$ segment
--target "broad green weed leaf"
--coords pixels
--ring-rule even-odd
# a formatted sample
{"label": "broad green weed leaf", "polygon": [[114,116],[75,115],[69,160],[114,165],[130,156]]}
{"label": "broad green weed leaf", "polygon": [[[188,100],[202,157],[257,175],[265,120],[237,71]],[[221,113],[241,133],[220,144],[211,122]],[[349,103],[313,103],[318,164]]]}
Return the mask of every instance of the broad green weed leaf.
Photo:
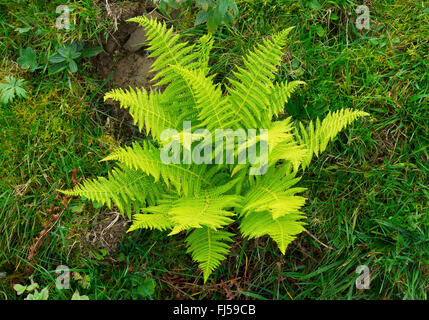
{"label": "broad green weed leaf", "polygon": [[29,68],[29,71],[34,72],[39,66],[37,60],[37,56],[36,51],[29,47],[25,48],[27,49],[21,49],[20,52],[20,56],[17,60],[17,61],[21,68],[25,69]]}

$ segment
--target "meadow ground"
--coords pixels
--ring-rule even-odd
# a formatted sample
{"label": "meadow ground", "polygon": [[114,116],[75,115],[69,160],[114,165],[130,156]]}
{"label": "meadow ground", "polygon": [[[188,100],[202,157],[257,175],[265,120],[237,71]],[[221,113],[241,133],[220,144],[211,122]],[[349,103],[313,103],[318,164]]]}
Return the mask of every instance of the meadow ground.
{"label": "meadow ground", "polygon": [[[15,283],[30,284],[30,277],[42,287],[48,287],[50,299],[69,299],[76,290],[92,299],[248,299],[427,299],[429,287],[428,128],[428,75],[429,9],[423,0],[364,1],[370,10],[370,29],[359,31],[355,25],[355,9],[362,1],[307,1],[269,0],[237,1],[240,13],[234,23],[217,31],[210,62],[219,82],[228,76],[246,51],[265,37],[280,29],[296,26],[289,39],[288,49],[277,76],[278,80],[303,80],[308,84],[299,90],[285,107],[288,113],[304,121],[324,116],[329,111],[351,107],[371,113],[371,118],[358,121],[342,133],[304,175],[300,184],[308,189],[305,195],[309,200],[305,208],[308,232],[301,234],[288,248],[284,257],[269,239],[245,240],[237,237],[231,255],[204,286],[201,273],[185,252],[182,239],[167,237],[165,233],[141,230],[125,235],[126,222],[109,209],[93,205],[80,199],[61,196],[56,190],[68,188],[80,179],[105,175],[112,165],[97,161],[117,146],[129,142],[135,134],[131,122],[102,101],[113,74],[100,75],[98,58],[78,59],[77,72],[70,72],[73,66],[67,65],[65,70],[55,70],[48,59],[57,49],[57,45],[77,40],[85,42],[87,47],[105,46],[105,39],[115,37],[115,19],[106,13],[105,1],[70,1],[72,27],[69,31],[55,29],[56,8],[66,1],[22,1],[0,0],[0,83],[8,76],[26,80],[27,97],[0,106],[0,299],[18,299],[12,288]],[[195,11],[184,10],[171,17],[163,13],[186,40],[192,41],[206,32],[204,26],[193,27]],[[70,290],[58,290],[55,286],[57,265],[67,265],[73,272]],[[369,290],[358,290],[355,286],[358,265],[368,265],[372,282]],[[22,69],[22,50],[29,47],[37,53],[36,61],[27,55],[27,62],[34,65],[35,70]],[[108,1],[121,11],[140,1]],[[121,58],[121,50],[111,54],[113,64]],[[109,240],[99,236],[109,228]]]}

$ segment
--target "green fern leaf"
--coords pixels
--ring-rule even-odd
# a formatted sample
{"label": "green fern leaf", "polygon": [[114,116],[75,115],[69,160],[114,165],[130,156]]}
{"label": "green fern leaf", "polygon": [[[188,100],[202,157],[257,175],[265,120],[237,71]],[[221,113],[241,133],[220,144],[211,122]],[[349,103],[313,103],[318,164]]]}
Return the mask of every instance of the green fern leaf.
{"label": "green fern leaf", "polygon": [[270,101],[269,106],[269,112],[267,113],[268,121],[271,121],[272,116],[277,116],[282,113],[283,113],[285,104],[300,85],[305,84],[305,82],[301,81],[293,81],[291,82],[287,82],[279,83],[275,84],[270,95],[269,100]]}
{"label": "green fern leaf", "polygon": [[203,187],[212,185],[206,172],[207,167],[201,166],[190,167],[185,165],[172,163],[168,164],[162,162],[160,151],[150,143],[146,142],[141,145],[137,143],[133,143],[131,147],[120,148],[102,160],[104,161],[116,160],[133,169],[138,169],[149,175],[153,176],[156,183],[161,177],[167,186],[173,185],[179,194],[183,192],[186,196],[198,193]]}
{"label": "green fern leaf", "polygon": [[154,204],[161,194],[161,190],[159,185],[154,184],[154,179],[143,172],[139,170],[133,170],[123,166],[114,169],[108,174],[108,178],[102,177],[91,180],[87,180],[76,186],[73,190],[63,191],[59,191],[67,195],[74,196],[81,196],[87,199],[100,204],[107,205],[110,209],[112,206],[112,202],[117,206],[122,214],[126,211],[129,217],[131,217],[131,205],[134,205],[134,210],[138,211],[141,207],[146,207],[147,203]]}
{"label": "green fern leaf", "polygon": [[228,195],[230,196],[206,197],[182,199],[175,201],[168,213],[171,216],[171,220],[177,225],[186,226],[186,229],[193,228],[199,228],[202,226],[206,226],[212,229],[217,229],[234,222],[231,218],[235,213],[223,209],[238,206],[240,201],[240,197],[235,195]]}
{"label": "green fern leaf", "polygon": [[104,100],[111,99],[119,101],[122,108],[128,108],[130,113],[134,120],[134,124],[137,124],[141,132],[144,126],[147,135],[152,134],[153,137],[159,141],[162,131],[170,128],[174,129],[178,128],[177,118],[167,110],[162,100],[162,95],[155,91],[151,91],[149,95],[144,88],[134,90],[130,86],[129,90],[115,89],[105,94]]}
{"label": "green fern leaf", "polygon": [[313,155],[319,156],[326,148],[328,143],[342,130],[348,125],[357,119],[364,116],[368,116],[369,114],[362,111],[358,111],[347,108],[328,114],[322,122],[317,118],[315,125],[312,120],[306,129],[301,122],[299,124],[295,131],[296,138],[301,145],[304,146],[307,150],[302,162],[303,170],[310,165]]}
{"label": "green fern leaf", "polygon": [[194,46],[187,43],[179,41],[180,36],[177,34],[173,35],[173,28],[167,29],[166,23],[163,21],[161,22],[151,17],[150,19],[145,16],[139,16],[126,21],[139,23],[146,31],[149,46],[148,50],[151,51],[150,57],[157,57],[152,66],[152,71],[157,73],[153,80],[162,79],[155,85],[160,86],[167,84],[174,83],[177,79],[177,75],[171,73],[167,67],[170,65],[176,65],[185,66],[198,59],[199,55],[193,51]]}
{"label": "green fern leaf", "polygon": [[141,228],[146,229],[157,229],[163,231],[171,228],[175,225],[169,218],[166,214],[160,213],[155,214],[137,214],[133,215],[133,223],[127,232],[130,232]]}
{"label": "green fern leaf", "polygon": [[225,209],[240,207],[241,197],[237,195],[220,195],[234,186],[229,183],[224,186],[208,190],[201,195],[170,200],[161,200],[158,205],[145,208],[141,211],[157,214],[165,213],[169,219],[175,226],[169,235],[173,235],[182,231],[205,226],[215,229],[221,228],[233,222],[231,218],[236,214]]}
{"label": "green fern leaf", "polygon": [[211,34],[207,34],[207,35],[202,36],[198,41],[195,49],[198,54],[198,66],[195,68],[198,70],[202,70],[206,76],[210,70],[209,65],[209,55],[214,43],[214,40]]}
{"label": "green fern leaf", "polygon": [[230,249],[230,245],[226,243],[232,242],[233,234],[222,230],[214,230],[207,227],[203,227],[194,230],[186,239],[186,241],[188,248],[187,252],[191,254],[193,260],[199,262],[199,266],[203,273],[205,283],[210,275],[220,264],[222,260],[224,260]]}
{"label": "green fern leaf", "polygon": [[[155,86],[166,86],[164,91],[165,101],[174,101],[171,107],[178,111],[178,113],[192,114],[195,104],[192,100],[192,95],[187,90],[184,82],[178,74],[171,72],[169,65],[185,66],[191,69],[196,69],[208,62],[208,55],[212,45],[212,40],[208,37],[202,37],[197,46],[188,44],[187,42],[182,42],[178,34],[173,35],[173,28],[168,29],[165,23],[145,16],[141,16],[127,20],[138,23],[146,30],[149,46],[148,50],[151,51],[150,57],[157,57],[152,66],[151,71],[157,73],[152,80]],[[207,67],[203,68],[207,71]]]}
{"label": "green fern leaf", "polygon": [[262,44],[257,45],[244,59],[244,68],[239,68],[234,74],[237,80],[228,79],[232,86],[227,88],[229,95],[229,100],[232,107],[229,120],[225,122],[225,127],[236,128],[260,128],[263,124],[263,113],[269,110],[270,98],[273,88],[272,82],[283,54],[283,50],[286,44],[286,39],[288,35],[293,28],[288,28],[278,33],[270,39],[265,39]]}
{"label": "green fern leaf", "polygon": [[240,229],[243,236],[249,238],[249,239],[261,237],[268,234],[277,244],[282,254],[284,254],[289,243],[293,241],[297,237],[295,236],[305,230],[303,226],[306,223],[299,221],[305,217],[298,213],[290,213],[282,216],[276,219],[268,212],[252,212],[243,218],[240,223]]}
{"label": "green fern leaf", "polygon": [[290,188],[300,180],[300,178],[294,178],[294,174],[288,173],[285,169],[277,170],[271,167],[265,175],[254,184],[244,196],[243,207],[241,211],[241,215],[245,216],[253,212],[270,212],[274,220],[285,215],[298,212],[305,203],[305,197],[297,196],[295,194],[307,190],[304,188]]}
{"label": "green fern leaf", "polygon": [[225,128],[225,119],[231,113],[225,111],[229,108],[226,104],[226,100],[222,98],[222,93],[219,85],[214,85],[212,82],[212,77],[206,77],[203,70],[191,70],[188,68],[177,66],[171,66],[172,70],[173,70],[182,77],[192,94],[199,112],[198,118],[201,122],[199,126],[204,127],[211,132],[217,129]]}

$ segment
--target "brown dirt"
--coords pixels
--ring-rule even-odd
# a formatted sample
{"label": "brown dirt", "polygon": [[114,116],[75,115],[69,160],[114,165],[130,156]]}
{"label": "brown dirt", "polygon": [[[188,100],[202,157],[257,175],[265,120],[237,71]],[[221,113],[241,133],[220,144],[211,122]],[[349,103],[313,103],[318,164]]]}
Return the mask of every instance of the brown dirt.
{"label": "brown dirt", "polygon": [[135,53],[131,53],[120,60],[116,66],[118,71],[113,76],[112,80],[116,87],[121,88],[126,88],[130,86],[134,88],[138,87],[151,88],[151,80],[153,77],[153,73],[150,72],[151,67],[153,62],[153,58],[149,58]]}
{"label": "brown dirt", "polygon": [[395,151],[400,144],[401,140],[406,139],[407,138],[401,130],[397,126],[393,125],[377,131],[373,133],[373,138],[377,146],[369,160],[370,163],[374,165],[382,165],[385,160],[391,161]]}
{"label": "brown dirt", "polygon": [[148,73],[154,59],[148,58],[148,54],[143,45],[139,50],[132,52],[124,47],[131,36],[139,27],[137,23],[126,22],[126,20],[132,17],[143,15],[151,16],[157,19],[162,19],[162,16],[155,11],[153,6],[152,1],[142,1],[134,2],[126,1],[118,3],[110,1],[108,7],[104,4],[100,4],[107,19],[113,20],[118,29],[110,31],[106,41],[104,35],[102,35],[102,42],[105,51],[94,58],[92,62],[95,66],[100,79],[104,80],[113,72],[114,74],[112,78],[107,84],[108,88],[141,87],[150,88],[149,82],[153,75]]}
{"label": "brown dirt", "polygon": [[126,233],[129,226],[129,221],[122,217],[122,215],[118,212],[112,211],[114,212],[107,212],[97,218],[95,225],[89,230],[85,236],[85,243],[88,248],[101,249],[105,250],[107,254],[111,254],[115,252],[119,249],[122,239]]}
{"label": "brown dirt", "polygon": [[[100,1],[98,5],[106,19],[113,21],[114,29],[109,31],[107,36],[101,34],[100,39],[105,51],[93,58],[91,61],[95,68],[96,73],[100,81],[104,81],[108,78],[111,77],[102,90],[106,91],[116,88],[144,88],[148,89],[152,86],[151,79],[155,76],[150,71],[154,58],[148,58],[148,53],[145,46],[141,46],[137,49],[130,49],[130,36],[134,39],[135,43],[140,43],[144,41],[144,37],[141,33],[136,36],[140,28],[137,23],[126,22],[127,19],[138,16],[144,15],[151,16],[159,20],[163,19],[162,15],[156,11],[151,0],[131,1],[115,1],[109,0],[107,6],[105,1]],[[119,104],[112,101],[106,101],[106,113],[115,118],[121,123],[131,123],[132,120],[127,111],[119,108]]]}

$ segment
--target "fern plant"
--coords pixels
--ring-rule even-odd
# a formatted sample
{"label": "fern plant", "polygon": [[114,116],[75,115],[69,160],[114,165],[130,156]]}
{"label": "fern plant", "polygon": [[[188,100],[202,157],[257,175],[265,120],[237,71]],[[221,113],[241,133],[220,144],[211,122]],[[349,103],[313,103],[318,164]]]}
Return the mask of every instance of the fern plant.
{"label": "fern plant", "polygon": [[[167,231],[169,236],[181,233],[186,236],[187,251],[203,270],[204,283],[228,254],[234,235],[230,224],[237,223],[241,235],[250,239],[268,235],[274,240],[283,255],[287,247],[304,228],[304,216],[301,210],[306,200],[300,195],[305,189],[297,186],[300,173],[308,167],[312,158],[325,150],[328,143],[348,124],[368,113],[348,109],[329,113],[325,119],[310,122],[307,126],[283,115],[285,102],[303,82],[299,81],[273,83],[291,28],[282,31],[263,41],[244,57],[242,67],[237,67],[230,79],[224,84],[214,84],[208,63],[213,38],[205,34],[195,45],[184,42],[163,23],[142,16],[130,19],[146,29],[151,56],[157,58],[152,67],[158,81],[153,89],[115,89],[105,94],[105,99],[112,99],[120,102],[121,107],[128,109],[135,123],[149,139],[119,148],[103,160],[117,162],[117,166],[107,176],[85,181],[71,190],[62,192],[74,196],[80,196],[109,207],[115,205],[133,221],[129,231],[141,228]],[[244,130],[265,128],[267,134],[258,134],[244,142],[232,140],[236,150],[233,155],[237,159],[240,152],[249,153],[252,147],[259,147],[262,155],[262,144],[267,143],[266,160],[261,157],[259,163],[212,163],[214,158],[226,150],[226,146],[210,155],[209,161],[201,164],[183,162],[189,147],[184,141],[189,141],[192,149],[201,144],[202,132],[213,132],[219,129]],[[163,147],[178,142],[183,159],[169,162],[161,160]],[[176,134],[166,142],[162,134],[167,130],[175,130]],[[184,127],[187,120],[192,126]],[[214,138],[206,138],[210,143]]]}

